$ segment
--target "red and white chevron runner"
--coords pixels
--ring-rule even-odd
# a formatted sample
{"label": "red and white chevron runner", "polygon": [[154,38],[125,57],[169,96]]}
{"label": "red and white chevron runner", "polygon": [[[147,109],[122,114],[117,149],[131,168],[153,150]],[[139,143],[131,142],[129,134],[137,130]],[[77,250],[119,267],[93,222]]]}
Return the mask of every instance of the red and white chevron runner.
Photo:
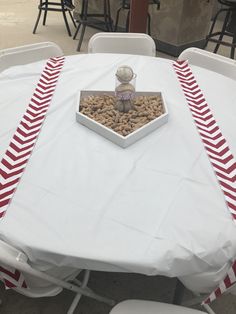
{"label": "red and white chevron runner", "polygon": [[5,154],[2,159],[0,165],[0,218],[3,217],[11,200],[22,175],[33,150],[42,126],[54,92],[55,90],[57,81],[64,63],[64,57],[50,58],[45,67],[26,111],[21,120]]}
{"label": "red and white chevron runner", "polygon": [[0,280],[4,282],[6,289],[23,288],[27,288],[27,286],[23,275],[19,271],[9,267],[10,266],[6,267],[8,268],[0,266]]}
{"label": "red and white chevron runner", "polygon": [[[225,138],[223,136],[214,118],[210,108],[205,99],[189,66],[187,61],[183,61],[177,60],[173,65],[186,99],[193,118],[209,158],[225,198],[227,206],[236,224],[236,162],[230,150]],[[217,289],[213,292],[210,295],[203,303],[206,304],[210,303],[236,283],[236,261],[235,261],[227,274],[226,278],[222,281]]]}
{"label": "red and white chevron runner", "polygon": [[[37,85],[26,111],[22,118],[0,163],[0,219],[3,218],[11,201],[34,148],[36,142],[46,116],[47,111],[54,93],[59,76],[64,63],[65,57],[55,57],[48,60]],[[20,288],[27,287],[22,275],[19,271],[4,267],[0,267],[0,277],[4,282],[6,286],[11,288],[18,287]]]}

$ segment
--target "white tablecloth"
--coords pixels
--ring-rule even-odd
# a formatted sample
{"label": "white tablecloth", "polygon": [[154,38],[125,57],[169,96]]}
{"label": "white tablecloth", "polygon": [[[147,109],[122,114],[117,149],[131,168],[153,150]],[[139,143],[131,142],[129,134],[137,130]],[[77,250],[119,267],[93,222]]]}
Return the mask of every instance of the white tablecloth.
{"label": "white tablecloth", "polygon": [[[0,223],[0,238],[16,246],[25,252],[33,263],[85,268],[96,270],[131,272],[153,275],[177,276],[185,279],[204,272],[211,272],[213,276],[208,283],[201,282],[198,290],[205,290],[216,278],[215,274],[223,268],[224,272],[236,255],[236,227],[227,208],[221,191],[194,124],[170,60],[138,56],[101,54],[99,55],[80,55],[67,57],[62,73],[45,122],[33,153],[13,199],[4,218]],[[136,91],[162,91],[166,100],[169,111],[169,122],[143,139],[128,148],[123,149],[76,122],[75,115],[77,95],[80,90],[114,90],[116,68],[123,63],[131,66],[137,74]],[[0,158],[3,156],[16,127],[28,104],[45,62],[10,68],[0,74]],[[220,75],[197,67],[191,67],[234,155],[236,155],[236,134],[235,129],[236,107],[236,82]]]}

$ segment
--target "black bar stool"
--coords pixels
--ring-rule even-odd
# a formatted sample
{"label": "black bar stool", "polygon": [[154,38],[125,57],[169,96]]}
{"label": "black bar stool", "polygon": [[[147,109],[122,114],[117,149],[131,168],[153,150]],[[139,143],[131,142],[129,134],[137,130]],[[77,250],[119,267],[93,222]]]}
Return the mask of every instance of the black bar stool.
{"label": "black bar stool", "polygon": [[61,0],[58,2],[53,2],[46,0],[40,0],[40,2],[38,6],[39,11],[37,19],[33,30],[33,34],[35,34],[37,28],[42,12],[43,11],[44,11],[43,24],[44,26],[46,24],[47,12],[50,11],[62,12],[63,16],[67,31],[69,36],[71,36],[71,33],[67,18],[66,13],[67,12],[69,12],[69,14],[74,25],[76,28],[76,26],[75,22],[71,13],[64,5],[64,4],[63,0]]}
{"label": "black bar stool", "polygon": [[[216,14],[212,22],[212,23],[209,34],[206,38],[205,48],[207,46],[208,42],[212,42],[216,43],[215,50],[214,48],[214,53],[217,53],[218,49],[219,49],[220,45],[231,47],[230,58],[234,59],[236,44],[236,0],[235,1],[225,0],[219,0],[217,1],[221,4],[225,6],[219,10]],[[221,31],[213,32],[214,30],[217,19],[221,13],[226,13],[226,14]],[[227,42],[222,40],[224,36],[227,36],[232,37],[232,43]],[[229,28],[231,27],[228,27],[232,25],[234,25],[234,27]],[[220,36],[217,38],[213,38],[217,36]]]}
{"label": "black bar stool", "polygon": [[88,4],[89,0],[82,0],[82,6],[77,28],[75,33],[73,39],[77,39],[76,38],[82,24],[82,29],[80,35],[79,42],[77,47],[77,51],[81,51],[80,50],[83,40],[85,32],[86,26],[92,26],[98,28],[100,23],[101,25],[101,21],[99,21],[92,18],[103,18],[104,20],[102,22],[105,27],[106,32],[107,31],[113,31],[113,22],[111,17],[110,8],[110,1],[108,0],[103,0],[103,13],[89,13],[88,10]]}
{"label": "black bar stool", "polygon": [[[122,4],[120,8],[117,10],[115,26],[114,30],[117,31],[119,21],[120,13],[123,10],[128,10],[126,21],[126,25],[125,29],[127,33],[129,28],[130,9],[130,0],[122,0]],[[151,17],[149,13],[148,12],[147,22],[148,30],[148,34],[151,35]],[[149,6],[150,5],[156,4],[159,11],[160,7],[160,0],[150,0],[149,2]]]}

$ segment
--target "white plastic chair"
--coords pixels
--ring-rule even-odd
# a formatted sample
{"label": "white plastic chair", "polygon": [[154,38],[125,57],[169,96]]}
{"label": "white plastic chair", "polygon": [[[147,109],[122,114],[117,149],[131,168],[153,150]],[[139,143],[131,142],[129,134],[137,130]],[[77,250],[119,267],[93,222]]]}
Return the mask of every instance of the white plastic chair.
{"label": "white plastic chair", "polygon": [[41,42],[43,43],[39,43],[27,45],[11,48],[0,50],[0,72],[12,66],[26,64],[37,61],[50,58],[51,57],[59,56],[63,55],[63,52],[59,46],[52,42]]}
{"label": "white plastic chair", "polygon": [[111,310],[110,314],[205,314],[205,312],[200,311],[180,306],[173,305],[162,303],[151,301],[132,300],[128,300],[122,302],[117,305]]}
{"label": "white plastic chair", "polygon": [[[68,314],[73,314],[76,307],[82,295],[87,296],[110,305],[114,305],[113,301],[107,298],[97,295],[87,287],[90,272],[86,269],[82,282],[81,282],[74,278],[81,272],[81,270],[77,270],[71,275],[64,280],[58,279],[47,273],[38,270],[31,265],[26,255],[19,250],[0,240],[0,279],[4,282],[8,281],[14,290],[28,297],[39,297],[52,296],[56,295],[64,289],[73,291],[76,295],[67,313]],[[18,270],[18,275],[14,272]],[[30,286],[30,282],[32,282],[33,286]],[[38,280],[38,286],[36,285]]]}
{"label": "white plastic chair", "polygon": [[234,80],[236,80],[236,61],[232,59],[219,55],[210,52],[197,48],[189,48],[185,50],[179,55],[179,60],[188,60],[190,64],[205,68],[210,70],[221,74]]}
{"label": "white plastic chair", "polygon": [[92,36],[89,41],[88,46],[88,53],[117,53],[130,54],[150,56],[156,56],[156,46],[154,41],[149,35],[140,33],[124,33],[109,32],[105,33],[98,33]]}

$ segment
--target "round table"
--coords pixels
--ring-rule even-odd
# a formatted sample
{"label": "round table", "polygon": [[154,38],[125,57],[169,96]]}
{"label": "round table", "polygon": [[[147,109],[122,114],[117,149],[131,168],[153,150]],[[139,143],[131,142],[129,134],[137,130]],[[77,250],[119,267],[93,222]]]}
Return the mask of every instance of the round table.
{"label": "round table", "polygon": [[[30,160],[5,217],[0,223],[0,238],[24,251],[32,262],[42,266],[81,268],[96,270],[139,273],[149,275],[179,276],[191,288],[193,276],[208,273],[212,274],[211,279],[200,280],[199,285],[195,290],[201,291],[210,290],[224,273],[236,255],[236,228],[225,203],[224,198],[197,131],[170,60],[140,56],[104,54],[88,54],[67,57],[43,127]],[[169,122],[125,150],[76,122],[76,110],[78,94],[81,90],[115,90],[115,73],[118,67],[125,64],[132,67],[137,75],[136,91],[161,91],[165,98],[169,112]],[[44,61],[26,65],[13,67],[0,74],[0,158],[4,154],[18,123],[28,104],[44,66]],[[236,82],[223,76],[199,67],[192,66],[195,76],[234,155],[236,155],[235,115]]]}

